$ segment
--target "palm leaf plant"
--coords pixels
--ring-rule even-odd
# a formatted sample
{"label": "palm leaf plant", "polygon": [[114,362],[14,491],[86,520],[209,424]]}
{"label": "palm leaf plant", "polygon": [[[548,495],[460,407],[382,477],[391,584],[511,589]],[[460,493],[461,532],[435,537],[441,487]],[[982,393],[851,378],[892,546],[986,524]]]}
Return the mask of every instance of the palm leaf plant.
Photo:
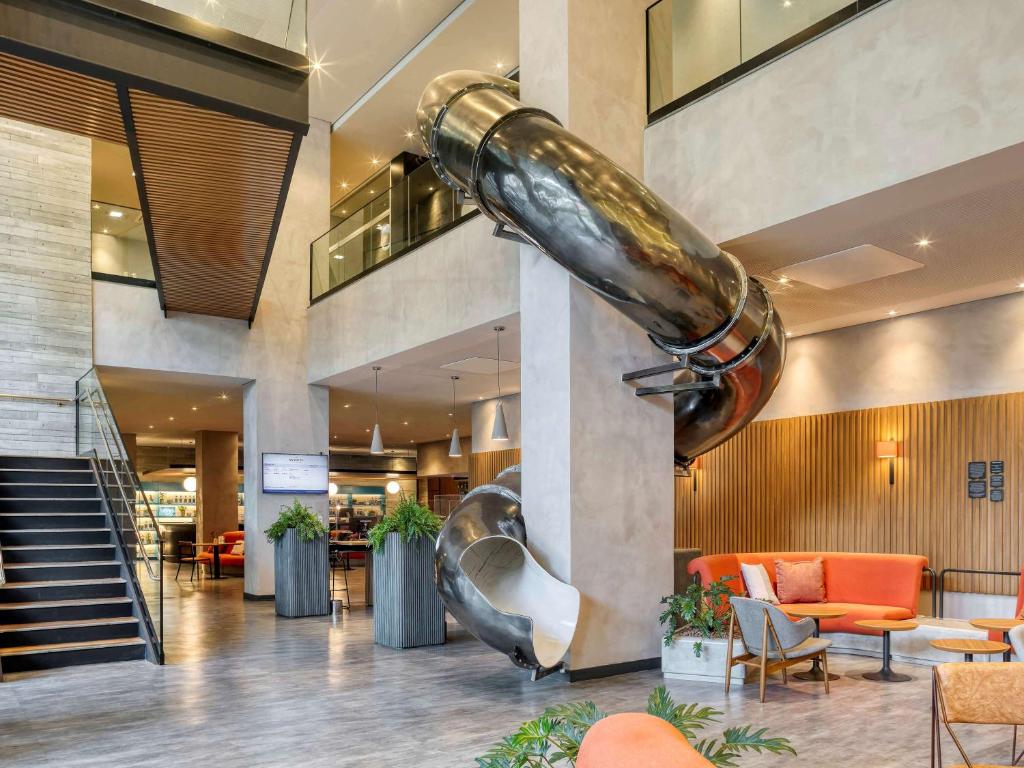
{"label": "palm leaf plant", "polygon": [[693,581],[684,592],[661,598],[661,603],[668,606],[659,617],[659,621],[666,629],[664,636],[664,646],[671,646],[677,635],[685,634],[702,638],[693,643],[694,656],[700,657],[703,649],[703,639],[722,637],[726,634],[730,614],[729,597],[732,593],[727,582],[733,580],[734,576],[724,576],[706,586]]}
{"label": "palm leaf plant", "polygon": [[[571,768],[575,767],[581,743],[592,725],[607,716],[593,702],[585,701],[549,707],[538,718],[528,721],[476,759],[477,768]],[[716,722],[723,712],[697,704],[677,704],[663,685],[650,693],[646,713],[667,721],[694,744],[694,748],[713,764],[722,768],[736,768],[736,760],[748,753],[797,754],[788,739],[766,735],[767,729],[754,729],[750,725],[726,728],[720,738],[696,740],[699,731]]]}

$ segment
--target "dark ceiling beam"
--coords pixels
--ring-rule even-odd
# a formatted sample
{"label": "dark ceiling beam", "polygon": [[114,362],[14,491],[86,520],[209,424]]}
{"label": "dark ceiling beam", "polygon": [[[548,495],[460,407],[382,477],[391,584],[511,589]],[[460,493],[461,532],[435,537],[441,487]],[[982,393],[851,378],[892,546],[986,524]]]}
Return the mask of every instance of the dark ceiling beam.
{"label": "dark ceiling beam", "polygon": [[[308,130],[308,68],[285,66],[282,62],[299,55],[276,48],[274,59],[263,59],[258,52],[268,53],[268,46],[161,9],[139,0],[80,2],[76,0],[0,0],[0,50],[66,69],[304,135]],[[191,32],[205,33],[207,39],[197,39]],[[175,16],[180,23],[173,30]],[[152,18],[143,21],[145,12]]]}

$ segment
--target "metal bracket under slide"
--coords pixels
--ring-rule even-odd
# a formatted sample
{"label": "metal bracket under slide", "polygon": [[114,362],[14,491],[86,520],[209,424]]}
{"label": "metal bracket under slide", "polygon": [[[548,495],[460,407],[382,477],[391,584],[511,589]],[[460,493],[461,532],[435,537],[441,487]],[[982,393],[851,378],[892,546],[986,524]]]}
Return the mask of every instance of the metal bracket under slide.
{"label": "metal bracket under slide", "polygon": [[[635,392],[637,396],[645,396],[669,393],[718,389],[721,385],[721,374],[716,374],[709,378],[703,378],[693,382],[678,384],[671,384],[637,388]],[[624,373],[621,378],[625,382],[689,368],[689,356],[684,356],[678,361],[640,370]]]}
{"label": "metal bracket under slide", "polygon": [[523,244],[531,244],[515,231],[507,228],[505,224],[498,222],[496,224],[492,234],[496,237],[503,239],[509,240]]}
{"label": "metal bracket under slide", "polygon": [[565,662],[561,662],[552,667],[534,667],[531,671],[531,682],[535,682],[555,673],[564,673],[568,672]]}

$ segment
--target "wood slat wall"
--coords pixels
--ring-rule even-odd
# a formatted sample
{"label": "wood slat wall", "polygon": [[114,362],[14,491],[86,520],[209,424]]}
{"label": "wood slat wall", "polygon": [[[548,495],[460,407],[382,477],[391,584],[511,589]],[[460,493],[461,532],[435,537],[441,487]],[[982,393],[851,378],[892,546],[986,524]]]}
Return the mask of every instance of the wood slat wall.
{"label": "wood slat wall", "polygon": [[[1001,395],[878,408],[753,423],[725,444],[704,456],[696,475],[696,492],[691,478],[676,479],[675,530],[676,547],[695,546],[707,553],[801,550],[827,550],[924,554],[937,572],[946,567],[1019,571],[1024,555],[1022,520],[1024,441],[1024,392]],[[967,499],[967,462],[1001,460],[1005,462],[1004,502]],[[1015,595],[1017,586],[1011,577],[949,577],[946,589]],[[874,458],[875,441],[900,440],[900,457],[895,460],[895,486],[888,485],[888,460]]]}
{"label": "wood slat wall", "polygon": [[470,489],[491,481],[503,470],[521,462],[521,450],[517,448],[504,450],[497,451],[474,453],[470,455],[469,470],[469,485]]}

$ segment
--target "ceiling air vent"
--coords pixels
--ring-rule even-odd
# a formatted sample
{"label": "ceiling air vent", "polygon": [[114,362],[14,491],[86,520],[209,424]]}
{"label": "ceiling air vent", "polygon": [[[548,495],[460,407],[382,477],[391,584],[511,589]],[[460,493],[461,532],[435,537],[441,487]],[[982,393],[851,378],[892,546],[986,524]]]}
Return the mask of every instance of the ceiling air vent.
{"label": "ceiling air vent", "polygon": [[771,272],[775,278],[783,277],[826,290],[832,290],[921,268],[924,264],[871,244],[865,244],[791,265]]}

